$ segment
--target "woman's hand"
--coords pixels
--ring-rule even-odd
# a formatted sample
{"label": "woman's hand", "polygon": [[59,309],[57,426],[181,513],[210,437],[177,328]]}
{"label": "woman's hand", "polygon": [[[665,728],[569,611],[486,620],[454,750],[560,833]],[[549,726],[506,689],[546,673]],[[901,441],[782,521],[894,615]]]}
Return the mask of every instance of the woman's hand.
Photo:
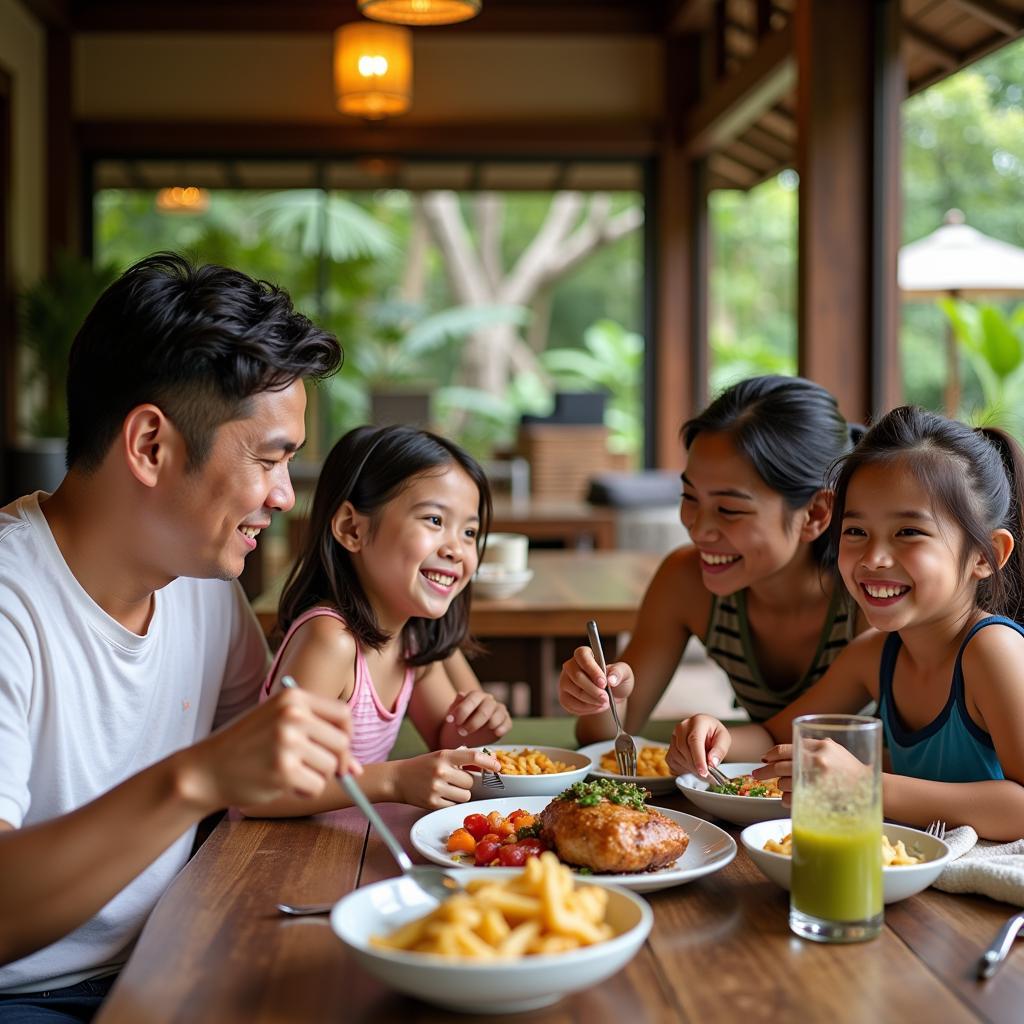
{"label": "woman's hand", "polygon": [[495,741],[508,732],[512,724],[511,717],[506,707],[491,694],[481,689],[475,689],[457,694],[449,707],[440,731],[439,746],[444,747],[465,746],[477,746]]}
{"label": "woman's hand", "polygon": [[[840,788],[854,788],[869,769],[844,747],[833,740],[827,739],[804,739],[803,764],[807,772],[815,775],[826,774],[835,778]],[[792,795],[793,769],[793,744],[779,744],[767,751],[762,758],[766,766],[751,773],[758,779],[767,779],[778,777],[778,784],[783,793],[782,801],[784,806],[790,806]]]}
{"label": "woman's hand", "polygon": [[559,702],[565,711],[578,716],[595,714],[608,709],[609,691],[616,699],[623,700],[631,694],[634,686],[634,675],[631,667],[624,662],[617,662],[608,666],[607,678],[603,675],[591,649],[587,645],[576,648],[572,658],[563,664],[559,680]]}
{"label": "woman's hand", "polygon": [[763,781],[778,777],[778,787],[783,791],[782,800],[783,806],[790,806],[792,795],[793,757],[793,744],[778,744],[767,751],[761,758],[767,767],[755,769],[751,774],[756,778]]}
{"label": "woman's hand", "polygon": [[475,776],[463,767],[473,765],[493,771],[500,771],[500,764],[495,756],[464,748],[442,750],[396,762],[396,777],[397,799],[401,802],[428,809],[435,809],[469,801]]}
{"label": "woman's hand", "polygon": [[709,715],[699,714],[681,721],[675,728],[667,758],[668,767],[676,775],[691,771],[702,778],[707,777],[707,763],[717,767],[727,755],[732,741],[729,731],[720,721]]}

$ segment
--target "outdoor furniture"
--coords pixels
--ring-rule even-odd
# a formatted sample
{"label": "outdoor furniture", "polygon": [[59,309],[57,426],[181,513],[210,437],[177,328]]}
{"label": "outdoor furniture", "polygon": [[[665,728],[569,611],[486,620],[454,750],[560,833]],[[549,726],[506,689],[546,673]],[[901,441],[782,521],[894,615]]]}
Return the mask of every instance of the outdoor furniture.
{"label": "outdoor furniture", "polygon": [[[725,869],[683,885],[648,894],[655,918],[653,932],[635,959],[617,975],[550,1008],[520,1016],[532,1024],[617,1019],[643,1024],[670,1021],[731,1024],[737,1020],[915,1021],[925,1012],[933,1021],[1018,1021],[1024,1000],[1024,958],[1018,950],[990,982],[975,980],[977,959],[1012,908],[981,897],[944,894],[932,889],[887,908],[885,929],[878,939],[861,945],[831,946],[799,941],[788,930],[788,893],[765,879],[742,849]],[[220,823],[153,912],[130,959],[96,1020],[98,1024],[157,1024],[188,1020],[249,1024],[274,1021],[429,1022],[451,1019],[449,1015],[398,994],[360,970],[323,919],[284,919],[273,910],[277,900],[300,903],[336,900],[355,888],[398,873],[392,857],[357,808],[305,819],[245,821],[234,811]],[[403,805],[382,804],[378,810],[410,851],[409,828],[425,811]],[[528,720],[517,723],[514,742],[539,742],[552,736],[547,723]],[[706,818],[679,794],[655,802]]]}

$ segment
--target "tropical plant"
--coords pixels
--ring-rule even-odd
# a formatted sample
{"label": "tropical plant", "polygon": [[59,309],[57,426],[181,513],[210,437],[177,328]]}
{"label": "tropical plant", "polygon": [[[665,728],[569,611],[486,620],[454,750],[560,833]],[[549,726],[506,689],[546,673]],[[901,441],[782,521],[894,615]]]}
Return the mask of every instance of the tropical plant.
{"label": "tropical plant", "polygon": [[644,357],[644,341],[641,335],[627,330],[622,324],[610,319],[602,319],[590,325],[583,333],[583,347],[547,349],[540,357],[541,364],[560,388],[588,391],[605,391],[609,396],[604,422],[609,429],[609,448],[636,458],[642,447],[641,383]]}
{"label": "tropical plant", "polygon": [[65,437],[67,430],[65,384],[69,353],[76,333],[98,297],[117,276],[118,270],[112,263],[96,267],[88,260],[63,250],[56,253],[52,272],[20,292],[18,304],[20,341],[32,356],[26,372],[26,383],[30,389],[38,389],[40,400],[29,415],[27,428],[35,437]]}
{"label": "tropical plant", "polygon": [[973,305],[967,302],[942,298],[940,305],[949,320],[958,341],[979,380],[984,398],[984,408],[971,411],[971,418],[981,422],[999,421],[1006,422],[1016,404],[1015,398],[1024,378],[1024,304],[1007,315],[991,304]]}

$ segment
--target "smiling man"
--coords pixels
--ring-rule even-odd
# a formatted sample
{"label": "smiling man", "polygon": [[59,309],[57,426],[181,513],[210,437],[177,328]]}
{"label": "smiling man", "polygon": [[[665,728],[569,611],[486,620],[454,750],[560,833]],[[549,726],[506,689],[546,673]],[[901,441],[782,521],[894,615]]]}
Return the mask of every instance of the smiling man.
{"label": "smiling man", "polygon": [[288,462],[304,441],[305,381],[335,372],[342,356],[337,340],[295,311],[286,293],[224,267],[193,267],[176,255],[159,254],[134,265],[100,297],[75,339],[68,370],[68,475],[54,494],[29,494],[0,511],[0,1021],[87,1020],[97,1006],[158,898],[188,857],[197,821],[217,809],[290,795],[316,796],[336,773],[349,767],[347,710],[340,703],[293,689],[252,710],[268,659],[263,637],[236,579],[274,513],[293,506]]}

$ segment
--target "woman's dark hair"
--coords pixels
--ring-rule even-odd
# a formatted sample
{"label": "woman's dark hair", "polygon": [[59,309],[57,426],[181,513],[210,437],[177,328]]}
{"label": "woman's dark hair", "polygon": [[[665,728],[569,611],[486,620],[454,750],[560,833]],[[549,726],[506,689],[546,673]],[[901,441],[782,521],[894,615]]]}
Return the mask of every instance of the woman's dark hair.
{"label": "woman's dark hair", "polygon": [[255,280],[238,271],[214,265],[196,267],[175,253],[155,253],[132,266],[100,296],[79,330],[70,352],[67,385],[69,427],[66,462],[88,472],[99,467],[131,408],[150,402],[160,407],[182,434],[188,454],[188,470],[198,469],[208,455],[216,428],[223,423],[247,415],[248,399],[257,393],[284,389],[299,378],[324,378],[339,368],[343,354],[336,338],[293,309],[288,293],[266,282]]}
{"label": "woman's dark hair", "polygon": [[[787,506],[794,510],[805,506],[819,490],[827,487],[829,468],[863,435],[863,428],[845,420],[833,395],[821,386],[803,378],[769,375],[742,380],[724,391],[702,413],[683,424],[679,434],[687,451],[700,433],[718,433],[728,436],[739,452],[746,457],[765,484],[782,496]],[[829,556],[829,542],[825,534],[812,543],[812,552],[820,564],[825,564]]]}
{"label": "woman's dark hair", "polygon": [[[348,500],[359,513],[370,516],[372,531],[381,510],[420,474],[439,474],[452,465],[462,468],[478,487],[479,499],[478,513],[480,522],[478,544],[482,554],[492,515],[492,501],[488,479],[479,464],[453,442],[427,431],[402,425],[377,428],[364,426],[348,432],[335,445],[324,462],[314,497],[302,551],[286,582],[279,608],[278,628],[282,636],[298,616],[318,603],[328,603],[337,608],[359,644],[378,650],[391,638],[379,625],[357,575],[349,552],[333,538],[331,524],[336,511]],[[407,664],[418,667],[448,657],[467,637],[471,585],[466,586],[440,619],[412,618],[404,628],[403,647]]]}
{"label": "woman's dark hair", "polygon": [[[974,428],[918,407],[904,406],[890,411],[869,429],[854,451],[839,461],[836,467],[834,512],[829,532],[832,549],[837,553],[842,530],[842,518],[850,481],[858,470],[869,465],[898,465],[912,473],[933,502],[935,508],[960,525],[966,539],[960,558],[960,572],[965,570],[973,554],[980,553],[992,569],[992,575],[978,582],[977,605],[990,613],[1002,614],[1024,624],[1021,605],[1024,576],[1024,546],[1021,535],[1021,510],[1024,499],[1024,453],[1018,443],[1004,431],[991,427]],[[1014,539],[1014,550],[1001,570],[991,538],[992,530],[1007,529]]]}

